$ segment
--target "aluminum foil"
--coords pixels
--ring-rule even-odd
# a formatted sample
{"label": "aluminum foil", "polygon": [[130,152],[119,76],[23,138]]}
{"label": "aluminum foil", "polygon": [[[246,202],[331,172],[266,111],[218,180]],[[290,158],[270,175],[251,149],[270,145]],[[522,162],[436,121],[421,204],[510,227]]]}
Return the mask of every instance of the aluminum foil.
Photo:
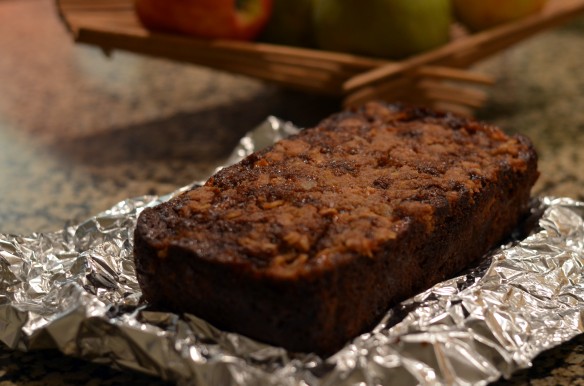
{"label": "aluminum foil", "polygon": [[[69,226],[57,233],[22,235],[0,235],[0,340],[13,349],[24,350],[55,348],[66,354],[124,369],[132,369],[184,384],[209,385],[252,385],[263,384],[294,385],[394,385],[423,384],[482,385],[529,366],[537,354],[584,332],[584,203],[565,198],[540,197],[534,205],[535,226],[528,237],[504,246],[488,255],[481,265],[453,279],[443,282],[389,310],[377,327],[356,339],[330,358],[323,358],[310,354],[296,354],[217,329],[195,316],[155,312],[141,303],[132,257],[133,230],[137,216],[144,208],[169,199],[171,195],[162,197],[147,196],[126,200],[79,225]],[[297,131],[291,124],[270,117],[265,123],[242,139],[227,163],[235,162],[256,149]]]}

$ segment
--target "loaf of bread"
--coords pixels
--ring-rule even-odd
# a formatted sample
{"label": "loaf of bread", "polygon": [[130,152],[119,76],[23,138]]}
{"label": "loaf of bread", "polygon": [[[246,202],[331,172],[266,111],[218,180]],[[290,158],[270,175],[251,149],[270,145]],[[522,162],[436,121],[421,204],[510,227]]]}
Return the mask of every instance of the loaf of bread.
{"label": "loaf of bread", "polygon": [[320,123],[218,172],[204,184],[156,207],[142,211],[135,232],[135,265],[145,301],[172,311],[192,313],[221,328],[294,351],[331,354],[353,338],[373,327],[390,306],[460,271],[508,237],[528,209],[531,188],[537,178],[537,156],[528,138],[506,135],[498,128],[449,114],[371,102],[361,108],[336,114]]}

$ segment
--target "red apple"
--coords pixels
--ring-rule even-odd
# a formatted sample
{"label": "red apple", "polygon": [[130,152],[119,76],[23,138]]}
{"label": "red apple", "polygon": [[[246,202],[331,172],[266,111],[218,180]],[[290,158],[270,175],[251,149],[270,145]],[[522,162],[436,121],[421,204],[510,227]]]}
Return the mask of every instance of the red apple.
{"label": "red apple", "polygon": [[455,17],[472,31],[480,31],[503,23],[512,21],[540,11],[548,0],[453,0],[453,6]]}
{"label": "red apple", "polygon": [[259,34],[269,19],[272,7],[272,0],[135,0],[135,9],[138,17],[145,27],[150,29],[181,33],[201,38],[218,38],[244,40],[251,40]]}

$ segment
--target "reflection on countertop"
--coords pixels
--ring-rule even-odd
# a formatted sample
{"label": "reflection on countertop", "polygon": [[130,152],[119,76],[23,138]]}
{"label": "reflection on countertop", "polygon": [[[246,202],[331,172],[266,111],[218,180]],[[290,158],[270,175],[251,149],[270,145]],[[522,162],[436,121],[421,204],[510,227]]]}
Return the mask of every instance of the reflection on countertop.
{"label": "reflection on countertop", "polygon": [[[180,64],[118,52],[110,59],[93,47],[75,46],[59,21],[53,3],[48,0],[2,0],[0,4],[0,181],[0,232],[21,234],[59,230],[66,222],[77,222],[108,208],[124,198],[148,194],[164,194],[202,177],[226,156],[242,134],[271,114],[304,126],[311,125],[338,108],[339,101],[284,90],[246,78]],[[541,177],[535,193],[584,199],[584,77],[581,70],[584,57],[584,18],[565,26],[539,35],[498,56],[478,65],[477,70],[495,75],[498,84],[490,90],[491,100],[478,116],[511,132],[520,132],[532,138],[540,155]],[[54,352],[19,353],[0,347],[0,385],[164,384],[158,380],[68,358]],[[498,385],[565,385],[583,383],[584,337],[542,354],[531,368]]]}

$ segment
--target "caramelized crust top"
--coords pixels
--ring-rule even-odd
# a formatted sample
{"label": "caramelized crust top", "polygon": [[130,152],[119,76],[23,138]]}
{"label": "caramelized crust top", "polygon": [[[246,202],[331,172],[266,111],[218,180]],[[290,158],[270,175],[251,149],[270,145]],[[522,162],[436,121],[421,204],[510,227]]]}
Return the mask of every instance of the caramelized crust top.
{"label": "caramelized crust top", "polygon": [[529,142],[520,136],[510,137],[496,128],[451,115],[375,103],[371,103],[358,110],[337,114],[314,128],[306,130],[219,172],[202,187],[194,189],[167,203],[161,211],[157,230],[149,235],[161,259],[170,245],[194,251],[198,257],[236,264],[281,277],[291,276],[316,267],[323,268],[355,255],[373,257],[380,248],[390,249],[393,241],[404,236],[413,224],[424,232],[432,232],[442,219],[454,214],[461,201],[471,204],[476,194],[508,173],[525,171],[535,154]]}

